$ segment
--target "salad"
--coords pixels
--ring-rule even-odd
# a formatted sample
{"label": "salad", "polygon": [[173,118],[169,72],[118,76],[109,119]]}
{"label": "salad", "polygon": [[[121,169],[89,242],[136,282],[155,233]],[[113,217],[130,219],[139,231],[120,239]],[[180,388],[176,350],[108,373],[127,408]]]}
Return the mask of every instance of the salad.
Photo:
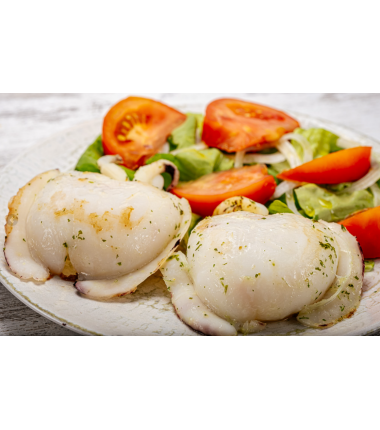
{"label": "salad", "polygon": [[[374,259],[380,258],[380,242],[376,239],[380,229],[380,168],[377,155],[368,147],[364,147],[322,128],[303,128],[297,120],[282,112],[271,108],[240,100],[224,99],[214,101],[207,106],[205,115],[201,113],[182,113],[157,101],[136,97],[130,97],[114,105],[104,118],[103,133],[91,144],[80,158],[76,166],[77,171],[103,173],[111,177],[122,170],[127,180],[133,180],[137,171],[160,160],[165,160],[175,165],[179,173],[179,181],[174,187],[170,172],[161,172],[162,181],[158,181],[157,186],[189,201],[193,214],[190,232],[201,219],[212,215],[217,206],[227,199],[236,196],[244,196],[267,207],[270,214],[283,213],[293,213],[308,219],[337,222],[357,237],[364,254],[366,271],[374,269]],[[121,157],[110,171],[99,167],[98,160],[105,155],[117,155]]]}

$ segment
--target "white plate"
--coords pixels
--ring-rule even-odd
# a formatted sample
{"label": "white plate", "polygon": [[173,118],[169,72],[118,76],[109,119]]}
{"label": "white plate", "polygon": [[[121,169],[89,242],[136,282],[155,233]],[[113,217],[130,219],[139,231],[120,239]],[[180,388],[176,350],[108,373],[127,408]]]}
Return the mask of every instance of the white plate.
{"label": "white plate", "polygon": [[[159,275],[152,276],[139,287],[136,293],[125,297],[102,302],[81,297],[71,283],[63,281],[57,276],[43,284],[22,281],[11,274],[4,259],[3,253],[0,253],[0,280],[8,290],[28,306],[47,318],[78,333],[98,335],[198,335],[179,320],[174,311],[166,287]],[[0,181],[0,219],[4,219],[7,213],[7,205],[10,198],[28,181],[41,172],[56,168],[65,171],[73,169],[82,152],[101,133],[102,119],[81,124],[43,142],[22,154],[4,169]],[[376,261],[375,271],[365,275],[364,291],[360,306],[354,316],[326,330],[321,330],[306,328],[293,319],[276,323],[270,323],[260,335],[356,335],[369,334],[380,329],[380,261]],[[341,126],[295,113],[291,113],[305,127],[322,127],[361,144],[372,146],[380,152],[380,144],[372,139]],[[203,112],[205,107],[201,105],[188,104],[176,107],[182,111]],[[4,231],[0,230],[0,242],[4,244]]]}

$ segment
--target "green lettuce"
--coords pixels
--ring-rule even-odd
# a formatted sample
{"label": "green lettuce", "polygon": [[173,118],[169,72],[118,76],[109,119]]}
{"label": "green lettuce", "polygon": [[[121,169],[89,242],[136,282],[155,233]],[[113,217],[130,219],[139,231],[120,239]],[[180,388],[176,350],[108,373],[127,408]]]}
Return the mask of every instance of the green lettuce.
{"label": "green lettuce", "polygon": [[169,173],[165,172],[164,171],[161,175],[164,179],[164,190],[166,191],[168,189],[172,182],[172,177]]}
{"label": "green lettuce", "polygon": [[187,113],[188,116],[193,116],[196,118],[197,122],[197,131],[198,131],[200,136],[202,135],[203,129],[204,119],[204,115],[199,113]]}
{"label": "green lettuce", "polygon": [[234,160],[229,158],[226,156],[221,152],[221,157],[219,162],[220,163],[216,165],[214,171],[218,172],[222,171],[231,170],[233,167],[234,169]]}
{"label": "green lettuce", "polygon": [[289,170],[290,168],[288,161],[283,161],[285,162],[275,163],[268,166],[268,174],[269,174],[274,177],[275,180],[277,185],[283,181],[279,179],[276,176],[286,170]]}
{"label": "green lettuce", "polygon": [[365,190],[357,191],[353,193],[344,193],[336,194],[314,184],[307,184],[295,190],[297,201],[300,207],[308,217],[318,220],[321,219],[330,222],[340,221],[355,212],[364,209],[373,207],[373,196],[369,191]]}
{"label": "green lettuce", "polygon": [[196,138],[197,120],[194,115],[187,115],[187,119],[179,127],[174,130],[168,138],[168,141],[170,145],[170,150],[187,148],[193,146],[196,142]]}
{"label": "green lettuce", "polygon": [[[337,141],[339,137],[333,133],[327,130],[320,128],[316,128],[304,129],[298,128],[293,132],[302,135],[309,141],[313,150],[313,157],[316,158],[324,156],[328,154],[342,149],[337,146]],[[292,143],[302,160],[303,154],[303,150],[300,144],[293,140]]]}
{"label": "green lettuce", "polygon": [[173,155],[168,153],[160,153],[156,154],[147,160],[145,164],[150,164],[159,160],[164,159],[168,160],[172,162],[176,165],[177,165],[176,156]]}
{"label": "green lettuce", "polygon": [[190,149],[180,153],[175,156],[178,164],[179,164],[180,176],[180,181],[189,181],[197,179],[203,176],[217,171],[228,170],[233,167],[234,161],[224,156],[222,152],[215,148],[209,148],[211,149],[200,150]]}
{"label": "green lettuce", "polygon": [[366,259],[365,261],[364,259],[365,268],[365,272],[372,272],[374,270],[375,262],[373,259]]}
{"label": "green lettuce", "polygon": [[286,204],[279,200],[275,200],[269,205],[268,210],[270,214],[287,213],[295,213],[291,210],[290,210]]}
{"label": "green lettuce", "polygon": [[340,193],[344,191],[344,190],[352,185],[352,183],[348,182],[343,182],[339,184],[332,184],[322,185],[322,187],[327,189],[328,190],[334,192],[338,192]]}
{"label": "green lettuce", "polygon": [[277,185],[278,185],[282,182],[281,180],[277,178],[277,174],[279,174],[270,166],[267,167],[268,174],[272,176],[274,179]]}
{"label": "green lettuce", "polygon": [[170,150],[181,149],[187,148],[192,146],[196,144],[196,139],[197,129],[201,135],[202,134],[204,115],[200,114],[188,113],[187,118],[179,127],[174,130],[168,138],[168,141],[170,145]]}
{"label": "green lettuce", "polygon": [[211,150],[198,151],[194,149],[190,149],[176,155],[176,158],[179,163],[180,167],[180,181],[190,181],[211,173],[214,171],[215,164],[218,163],[218,158],[219,154],[214,151],[211,154],[206,152]]}
{"label": "green lettuce", "polygon": [[[82,155],[79,160],[74,170],[85,172],[91,172],[100,173],[100,170],[96,161],[103,156],[104,156],[104,152],[102,144],[102,138],[103,137],[99,136],[94,143],[90,145]],[[127,173],[129,180],[133,180],[135,172],[123,166],[119,166]]]}
{"label": "green lettuce", "polygon": [[[85,172],[91,172],[100,173],[100,170],[96,161],[103,156],[104,156],[104,152],[102,144],[102,139],[100,135],[94,143],[90,145],[82,155],[79,160],[74,170]],[[127,173],[129,180],[133,180],[135,172],[123,166],[119,166]]]}
{"label": "green lettuce", "polygon": [[190,225],[188,231],[189,235],[190,235],[192,231],[196,226],[203,218],[199,215],[194,213],[192,213],[192,216]]}
{"label": "green lettuce", "polygon": [[85,172],[92,172],[101,173],[97,163],[97,160],[104,155],[104,152],[102,144],[102,138],[103,137],[99,136],[94,143],[90,145],[82,155],[79,160],[74,170]]}
{"label": "green lettuce", "polygon": [[166,159],[174,163],[177,167],[180,173],[180,180],[185,182],[197,179],[208,174],[219,171],[228,170],[232,168],[234,163],[233,160],[228,159],[222,152],[215,148],[201,150],[197,150],[189,148],[189,149],[176,155],[170,154],[157,154],[146,161],[146,165],[161,159]]}
{"label": "green lettuce", "polygon": [[[126,173],[130,181],[132,181],[134,179],[135,171],[132,170],[125,167],[126,166],[119,165],[119,167],[121,167]],[[171,181],[171,176],[170,178],[170,183]],[[165,181],[165,176],[164,179]],[[163,173],[162,175],[164,175]],[[168,176],[170,176],[169,174]]]}

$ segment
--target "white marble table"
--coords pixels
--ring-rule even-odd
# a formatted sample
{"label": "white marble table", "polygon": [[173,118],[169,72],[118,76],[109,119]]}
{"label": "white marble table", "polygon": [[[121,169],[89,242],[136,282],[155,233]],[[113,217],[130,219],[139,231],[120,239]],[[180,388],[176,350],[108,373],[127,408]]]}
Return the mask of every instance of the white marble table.
{"label": "white marble table", "polygon": [[[127,94],[0,94],[0,170],[10,161],[21,152],[39,141],[78,123],[104,115],[112,104],[125,97]],[[380,141],[380,94],[214,94],[186,94],[179,97],[198,102],[207,101],[223,96],[233,96],[254,101],[281,109],[294,111],[329,120],[355,129]],[[18,300],[0,284],[0,335],[75,335],[74,333],[53,323],[31,310]],[[145,95],[175,106],[179,95],[162,93]]]}

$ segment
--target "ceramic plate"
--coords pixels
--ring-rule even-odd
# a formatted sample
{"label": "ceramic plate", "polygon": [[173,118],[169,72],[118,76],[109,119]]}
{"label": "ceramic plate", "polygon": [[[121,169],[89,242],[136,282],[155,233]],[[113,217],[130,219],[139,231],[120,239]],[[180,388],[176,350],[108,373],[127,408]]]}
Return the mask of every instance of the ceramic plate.
{"label": "ceramic plate", "polygon": [[[140,285],[135,294],[107,301],[97,301],[81,297],[71,283],[63,281],[57,276],[43,284],[22,281],[11,274],[4,259],[3,253],[0,253],[0,280],[8,290],[28,306],[47,318],[78,333],[97,335],[199,335],[179,320],[174,311],[165,284],[157,273]],[[17,193],[18,189],[39,173],[56,168],[65,171],[73,169],[82,152],[101,133],[102,119],[85,123],[53,137],[41,143],[22,154],[4,169],[0,178],[0,219],[4,219],[7,213],[7,205],[10,198]],[[369,334],[380,329],[380,261],[377,261],[373,272],[365,274],[364,290],[360,306],[354,316],[326,330],[305,328],[294,319],[268,324],[266,330],[259,335],[358,335]],[[375,148],[380,152],[380,144],[374,140],[346,128],[332,123],[289,112],[298,119],[303,127],[323,127],[344,137]],[[206,106],[188,104],[174,106],[183,111],[203,112]],[[0,242],[4,244],[4,230],[0,230]]]}

